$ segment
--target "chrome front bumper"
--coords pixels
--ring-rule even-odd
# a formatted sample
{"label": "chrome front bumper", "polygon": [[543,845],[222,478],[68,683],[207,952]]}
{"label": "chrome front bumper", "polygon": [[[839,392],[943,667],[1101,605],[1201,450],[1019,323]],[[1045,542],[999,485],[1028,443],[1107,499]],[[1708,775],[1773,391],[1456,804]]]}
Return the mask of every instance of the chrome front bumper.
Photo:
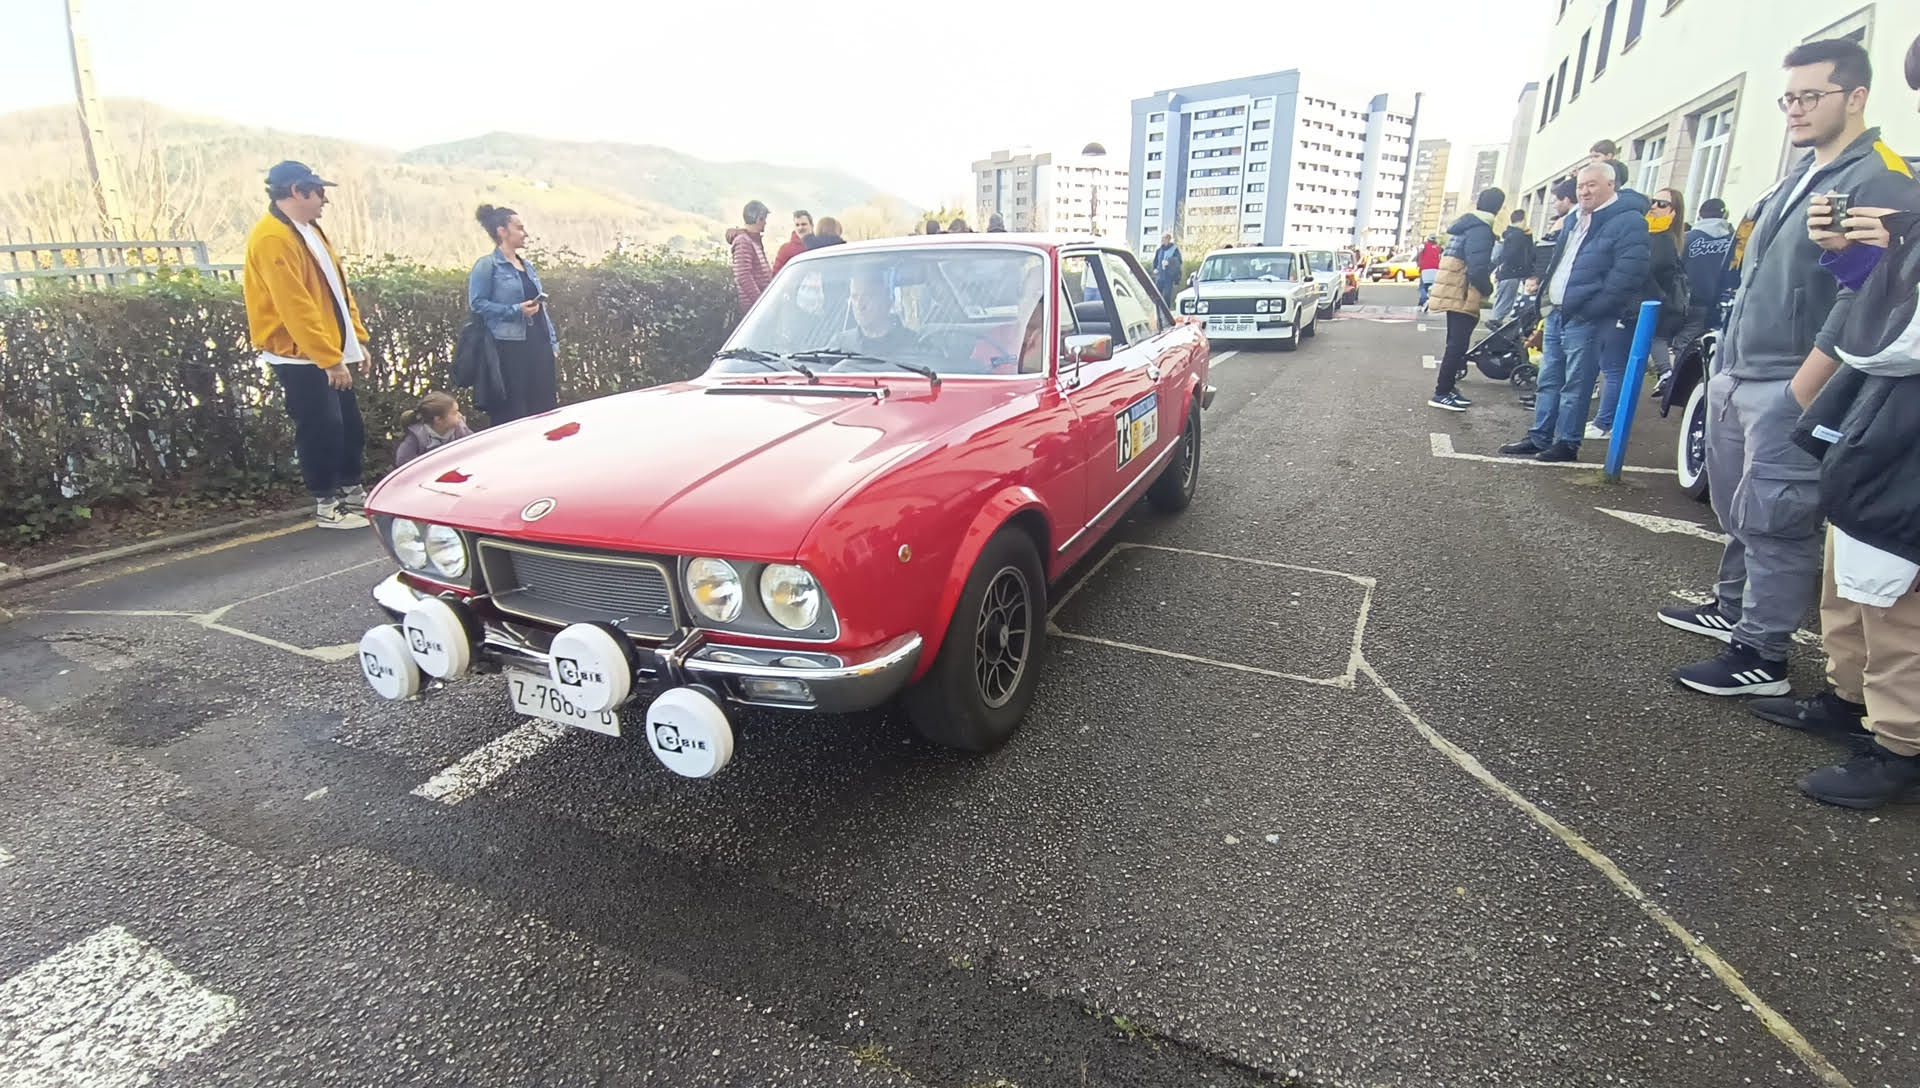
{"label": "chrome front bumper", "polygon": [[[918,633],[899,636],[849,661],[845,655],[798,650],[772,650],[712,643],[706,631],[693,629],[657,645],[635,643],[637,666],[634,677],[635,691],[693,685],[706,686],[734,705],[831,713],[865,710],[885,703],[905,687],[917,668],[923,643]],[[495,667],[516,666],[546,675],[550,668],[546,642],[552,633],[525,624],[482,621],[483,634],[474,657]],[[373,599],[396,622],[424,596],[395,573],[374,586]]]}

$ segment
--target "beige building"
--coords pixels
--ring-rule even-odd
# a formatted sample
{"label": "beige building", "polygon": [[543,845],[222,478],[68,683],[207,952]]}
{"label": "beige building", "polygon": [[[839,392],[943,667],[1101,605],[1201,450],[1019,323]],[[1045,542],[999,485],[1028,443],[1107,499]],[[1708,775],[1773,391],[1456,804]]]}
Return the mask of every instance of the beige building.
{"label": "beige building", "polygon": [[1406,223],[1401,239],[1402,247],[1409,246],[1440,232],[1444,213],[1443,205],[1450,162],[1451,145],[1448,140],[1420,140],[1415,149],[1413,169],[1409,184]]}
{"label": "beige building", "polygon": [[1776,180],[1797,153],[1787,143],[1782,115],[1775,101],[1784,90],[1783,56],[1796,45],[1825,38],[1852,38],[1867,47],[1876,76],[1867,121],[1882,128],[1884,141],[1909,158],[1920,154],[1920,109],[1902,77],[1904,54],[1920,29],[1920,1],[1902,0],[1825,4],[1786,0],[1556,0],[1543,8],[1553,23],[1523,169],[1524,201],[1538,230],[1552,182],[1577,168],[1594,142],[1607,137],[1619,144],[1634,188],[1646,194],[1666,186],[1682,192],[1690,214],[1709,196],[1723,198],[1736,218]]}
{"label": "beige building", "polygon": [[983,230],[992,214],[999,213],[1009,231],[1063,232],[1123,238],[1127,229],[1128,173],[1122,161],[1109,159],[1102,144],[1090,143],[1077,156],[1035,152],[1028,149],[994,151],[988,158],[974,162],[976,213],[974,228]]}

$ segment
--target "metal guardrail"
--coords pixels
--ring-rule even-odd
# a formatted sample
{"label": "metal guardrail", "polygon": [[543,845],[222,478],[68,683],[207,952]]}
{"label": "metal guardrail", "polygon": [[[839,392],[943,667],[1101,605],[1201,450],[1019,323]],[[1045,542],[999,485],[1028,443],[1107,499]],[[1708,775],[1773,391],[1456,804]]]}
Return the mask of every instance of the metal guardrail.
{"label": "metal guardrail", "polygon": [[190,240],[133,240],[129,241],[77,241],[0,244],[0,293],[19,295],[44,284],[65,283],[94,288],[118,286],[146,281],[161,271],[193,271],[204,277],[231,281],[239,278],[242,265],[212,263],[206,242]]}

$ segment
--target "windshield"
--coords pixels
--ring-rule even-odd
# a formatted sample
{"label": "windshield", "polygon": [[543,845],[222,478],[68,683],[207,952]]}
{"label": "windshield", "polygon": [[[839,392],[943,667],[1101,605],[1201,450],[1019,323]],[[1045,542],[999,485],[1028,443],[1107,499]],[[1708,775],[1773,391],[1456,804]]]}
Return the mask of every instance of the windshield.
{"label": "windshield", "polygon": [[805,367],[814,373],[881,372],[925,368],[943,376],[1038,374],[1046,371],[1043,301],[1047,270],[1040,254],[1028,251],[931,246],[873,252],[831,252],[789,264],[726,344],[708,373],[734,374]]}
{"label": "windshield", "polygon": [[1291,281],[1295,265],[1295,256],[1290,252],[1245,252],[1209,255],[1200,272],[1200,282],[1227,282],[1239,280]]}
{"label": "windshield", "polygon": [[1335,270],[1335,255],[1331,252],[1311,252],[1307,254],[1309,264],[1316,271],[1330,272]]}

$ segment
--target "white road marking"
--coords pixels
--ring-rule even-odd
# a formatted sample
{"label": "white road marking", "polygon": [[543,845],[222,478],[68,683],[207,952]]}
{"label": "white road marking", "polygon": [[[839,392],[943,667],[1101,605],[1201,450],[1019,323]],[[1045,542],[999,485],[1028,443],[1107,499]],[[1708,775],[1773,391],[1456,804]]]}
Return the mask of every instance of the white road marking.
{"label": "white road marking", "polygon": [[217,607],[201,617],[204,621],[211,622],[222,620],[228,612],[243,605],[253,603],[278,594],[368,567],[391,562],[384,558],[377,558],[305,579]]}
{"label": "white road marking", "polygon": [[1223,352],[1217,355],[1212,356],[1210,362],[1210,368],[1221,364],[1240,355],[1240,351],[1237,349]]}
{"label": "white road marking", "polygon": [[15,855],[4,847],[0,847],[0,869],[6,868],[14,864],[16,860]]}
{"label": "white road marking", "polygon": [[[1430,433],[1430,444],[1432,457],[1508,465],[1550,468],[1598,470],[1603,466],[1599,461],[1552,462],[1541,462],[1528,457],[1515,457],[1460,453],[1454,450],[1452,437],[1446,433]],[[1632,466],[1623,466],[1623,472],[1672,476],[1674,470]]]}
{"label": "white road marking", "polygon": [[1416,324],[1416,327],[1418,332],[1424,333],[1429,331],[1427,323],[1421,322]]}
{"label": "white road marking", "polygon": [[70,588],[83,588],[170,564],[207,555],[234,548],[281,537],[315,528],[315,524],[310,521],[283,528],[260,532],[230,539],[217,543],[166,556],[157,560],[110,572],[73,584]]}
{"label": "white road marking", "polygon": [[109,926],[41,961],[0,986],[0,1082],[15,1088],[55,1088],[80,1084],[95,1088],[132,1088],[149,1083],[163,1067],[211,1046],[242,1019],[236,999],[204,989],[152,947],[119,926]]}
{"label": "white road marking", "polygon": [[[1714,604],[1717,599],[1713,595],[1682,589],[1670,591],[1669,596],[1688,604],[1702,606]],[[1804,628],[1797,629],[1792,637],[1794,642],[1820,651],[1824,650],[1823,638],[1820,633]]]}
{"label": "white road marking", "polygon": [[1630,523],[1657,534],[1677,534],[1691,536],[1724,545],[1729,540],[1725,534],[1715,532],[1697,523],[1685,520],[1607,508],[1595,507],[1597,511]]}
{"label": "white road marking", "polygon": [[227,634],[309,659],[332,663],[348,659],[357,652],[357,646],[332,646],[317,648],[304,648],[276,639],[214,621],[202,616],[195,616],[193,621],[202,627]]}
{"label": "white road marking", "polygon": [[413,795],[451,805],[469,798],[521,763],[537,755],[555,742],[564,732],[563,727],[542,722],[528,722],[486,744],[463,757],[411,791]]}
{"label": "white road marking", "polygon": [[1312,685],[1351,690],[1356,684],[1350,676],[1313,677],[1270,670],[1242,664],[1069,632],[1055,626],[1049,622],[1048,632],[1053,637],[1205,665],[1222,669]]}
{"label": "white road marking", "polygon": [[1691,956],[1716,977],[1773,1036],[1788,1047],[1828,1088],[1852,1088],[1850,1081],[1787,1020],[1752,989],[1733,966],[1679,922],[1670,913],[1647,895],[1613,860],[1587,840],[1491,773],[1471,754],[1431,727],[1382,679],[1369,663],[1362,662],[1362,670],[1394,708],[1436,749],[1467,774],[1521,812],[1601,873],[1617,890],[1684,947]]}
{"label": "white road marking", "polygon": [[1429,354],[1422,355],[1422,365],[1424,369],[1433,370],[1437,369],[1438,365],[1436,358]]}

